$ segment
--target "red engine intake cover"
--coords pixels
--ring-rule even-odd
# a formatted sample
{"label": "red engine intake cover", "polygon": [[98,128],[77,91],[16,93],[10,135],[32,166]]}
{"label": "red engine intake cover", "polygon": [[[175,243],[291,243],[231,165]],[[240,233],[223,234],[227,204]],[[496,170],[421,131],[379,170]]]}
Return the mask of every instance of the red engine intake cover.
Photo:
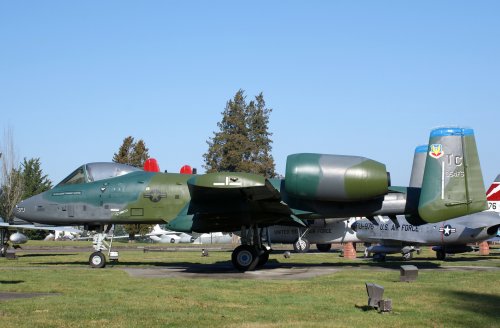
{"label": "red engine intake cover", "polygon": [[144,171],[153,172],[160,172],[160,169],[156,159],[152,158],[150,158],[146,160],[144,164]]}
{"label": "red engine intake cover", "polygon": [[191,166],[187,165],[183,165],[185,166],[181,167],[180,172],[182,174],[193,174],[193,170]]}

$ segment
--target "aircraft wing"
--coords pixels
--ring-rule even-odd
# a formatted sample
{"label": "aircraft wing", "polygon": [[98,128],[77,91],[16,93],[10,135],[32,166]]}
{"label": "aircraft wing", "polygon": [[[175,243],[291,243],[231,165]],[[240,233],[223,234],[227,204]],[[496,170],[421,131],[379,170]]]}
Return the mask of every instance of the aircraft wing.
{"label": "aircraft wing", "polygon": [[261,227],[278,224],[283,225],[306,226],[304,222],[295,216],[287,205],[281,199],[279,191],[264,177],[258,175],[245,173],[211,173],[190,178],[188,184],[191,200],[174,220],[170,221],[167,227],[172,230],[186,232],[234,231],[240,230],[242,226],[256,224]]}
{"label": "aircraft wing", "polygon": [[82,231],[69,226],[63,227],[65,226],[48,226],[26,225],[14,225],[4,222],[0,222],[0,227],[6,228],[10,230],[24,229],[37,230],[58,231],[64,231],[74,233],[82,233]]}

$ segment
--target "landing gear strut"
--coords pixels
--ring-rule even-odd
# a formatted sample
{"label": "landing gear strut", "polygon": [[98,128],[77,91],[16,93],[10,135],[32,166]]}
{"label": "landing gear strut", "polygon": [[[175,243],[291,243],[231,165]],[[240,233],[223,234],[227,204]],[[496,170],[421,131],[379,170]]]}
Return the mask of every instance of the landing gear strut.
{"label": "landing gear strut", "polygon": [[113,233],[111,236],[110,242],[106,241],[106,238],[111,230],[112,226],[113,225],[109,224],[104,231],[104,226],[101,226],[96,229],[96,233],[93,237],[93,247],[95,251],[90,255],[89,260],[89,265],[93,268],[102,268],[106,266],[106,258],[102,251],[108,251],[108,256],[110,260],[118,260],[118,252],[111,251],[111,249],[113,238]]}
{"label": "landing gear strut", "polygon": [[255,270],[255,268],[260,267],[266,264],[269,258],[269,254],[271,251],[270,245],[263,245],[261,235],[262,237],[262,229],[259,229],[257,225],[253,225],[249,230],[244,225],[241,230],[241,238],[242,244],[232,251],[232,262],[235,268],[241,272]]}
{"label": "landing gear strut", "polygon": [[0,257],[5,257],[7,253],[9,246],[8,239],[9,241],[9,233],[8,229],[0,229],[0,240],[1,238],[0,245]]}
{"label": "landing gear strut", "polygon": [[293,244],[294,251],[297,253],[306,253],[309,251],[310,247],[310,242],[305,238],[304,237],[310,229],[308,227],[301,235],[300,230],[301,229],[297,229],[298,234],[298,238]]}
{"label": "landing gear strut", "polygon": [[443,262],[446,258],[446,252],[443,250],[437,250],[436,253],[436,258],[439,260],[443,260]]}

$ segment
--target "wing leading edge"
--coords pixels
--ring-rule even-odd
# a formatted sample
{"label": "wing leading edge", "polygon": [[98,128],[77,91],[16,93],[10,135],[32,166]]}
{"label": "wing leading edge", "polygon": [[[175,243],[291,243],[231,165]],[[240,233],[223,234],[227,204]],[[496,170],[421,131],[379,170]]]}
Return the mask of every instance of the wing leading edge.
{"label": "wing leading edge", "polygon": [[307,226],[304,222],[295,216],[287,205],[281,201],[280,193],[271,183],[268,179],[258,175],[246,173],[228,173],[210,173],[193,177],[187,181],[191,199],[175,218],[168,223],[167,227],[171,230],[185,232],[202,232],[219,231],[228,232],[240,230],[242,226],[249,226],[256,224],[261,227],[278,224],[282,225]]}

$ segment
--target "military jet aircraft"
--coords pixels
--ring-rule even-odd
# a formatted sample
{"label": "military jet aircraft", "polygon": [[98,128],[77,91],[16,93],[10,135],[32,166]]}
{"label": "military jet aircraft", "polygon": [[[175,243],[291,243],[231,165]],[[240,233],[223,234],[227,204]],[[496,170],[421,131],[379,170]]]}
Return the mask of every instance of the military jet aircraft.
{"label": "military jet aircraft", "polygon": [[405,214],[412,223],[436,222],[481,211],[486,208],[485,193],[473,130],[461,128],[439,128],[431,131],[422,188],[391,187],[389,175],[384,164],[360,156],[328,155],[303,153],[287,156],[285,179],[269,179],[255,174],[232,172],[211,173],[198,175],[151,172],[115,163],[92,163],[81,166],[52,189],[17,204],[16,215],[24,220],[58,225],[85,225],[86,229],[99,231],[93,244],[95,251],[89,258],[91,267],[104,267],[106,259],[102,251],[106,249],[104,240],[112,224],[167,223],[167,229],[187,233],[230,232],[240,230],[242,244],[232,252],[232,263],[240,271],[252,270],[265,264],[269,258],[270,246],[262,243],[262,228],[273,225],[306,226],[309,219],[336,218],[343,221],[345,217],[386,215],[395,219],[395,215]]}
{"label": "military jet aircraft", "polygon": [[366,219],[359,220],[350,227],[356,231],[356,236],[365,243],[379,243],[365,248],[365,257],[372,253],[375,261],[384,261],[387,254],[402,253],[403,259],[408,260],[413,257],[413,252],[418,251],[420,246],[431,246],[436,253],[436,258],[443,261],[447,254],[463,253],[475,250],[466,244],[481,242],[495,237],[500,226],[500,218],[498,213],[485,211],[445,221],[440,223],[426,224],[419,226],[415,226],[408,223],[403,216],[397,216],[399,222],[395,223],[385,217],[379,217],[376,225]]}

